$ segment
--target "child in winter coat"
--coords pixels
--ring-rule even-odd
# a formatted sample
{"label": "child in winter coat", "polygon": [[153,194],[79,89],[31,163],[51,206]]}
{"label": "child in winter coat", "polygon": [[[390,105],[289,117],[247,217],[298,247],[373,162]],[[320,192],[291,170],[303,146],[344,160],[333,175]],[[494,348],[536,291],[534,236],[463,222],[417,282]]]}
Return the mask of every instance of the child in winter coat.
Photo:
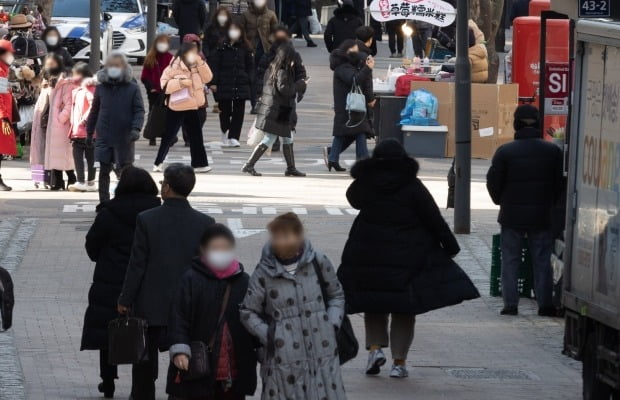
{"label": "child in winter coat", "polygon": [[[97,81],[93,77],[93,75],[86,63],[80,62],[73,69],[73,78],[75,83],[80,86],[73,90],[72,95],[70,140],[72,141],[73,155],[77,179],[76,183],[68,187],[68,190],[74,192],[91,192],[96,191],[95,178],[96,170],[94,166],[94,146],[86,146],[86,123],[89,115]],[[84,159],[86,159],[87,171],[87,179],[85,178]]]}

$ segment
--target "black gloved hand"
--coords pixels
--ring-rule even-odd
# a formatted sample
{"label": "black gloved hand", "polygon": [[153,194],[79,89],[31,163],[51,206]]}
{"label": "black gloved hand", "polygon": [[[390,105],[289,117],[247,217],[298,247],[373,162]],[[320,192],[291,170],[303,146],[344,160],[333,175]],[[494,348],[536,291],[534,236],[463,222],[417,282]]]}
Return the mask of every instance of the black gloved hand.
{"label": "black gloved hand", "polygon": [[130,140],[133,142],[137,141],[140,137],[140,130],[135,128],[131,130],[130,135]]}
{"label": "black gloved hand", "polygon": [[92,135],[88,135],[85,140],[85,143],[86,147],[90,149],[91,148],[94,146],[94,140]]}

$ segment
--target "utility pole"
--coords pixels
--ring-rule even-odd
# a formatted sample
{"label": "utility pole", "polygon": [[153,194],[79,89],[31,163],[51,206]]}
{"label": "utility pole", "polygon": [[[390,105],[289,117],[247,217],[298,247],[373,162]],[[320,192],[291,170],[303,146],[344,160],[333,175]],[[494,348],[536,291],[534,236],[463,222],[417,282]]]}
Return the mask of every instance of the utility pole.
{"label": "utility pole", "polygon": [[156,36],[157,22],[157,0],[147,0],[147,49],[150,49],[154,41]]}
{"label": "utility pole", "polygon": [[100,0],[90,0],[90,17],[89,32],[91,41],[90,46],[90,53],[89,66],[91,71],[95,72],[99,70],[101,65],[101,7]]}
{"label": "utility pole", "polygon": [[468,55],[469,34],[468,30],[469,10],[469,0],[458,0],[457,7],[457,45],[455,99],[456,152],[455,165],[456,180],[455,189],[454,230],[456,234],[469,234],[471,229],[470,225],[471,221],[471,139],[471,67]]}

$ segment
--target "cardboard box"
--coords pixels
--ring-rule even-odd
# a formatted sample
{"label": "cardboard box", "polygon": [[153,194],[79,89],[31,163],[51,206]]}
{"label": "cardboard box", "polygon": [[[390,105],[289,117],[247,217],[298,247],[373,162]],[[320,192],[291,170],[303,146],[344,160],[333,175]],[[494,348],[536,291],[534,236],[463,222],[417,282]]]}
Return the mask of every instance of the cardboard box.
{"label": "cardboard box", "polygon": [[[511,140],[513,136],[513,114],[518,104],[518,85],[514,84],[506,85],[480,84],[472,84],[472,158],[490,159],[499,145]],[[411,90],[426,89],[437,97],[439,103],[438,112],[438,119],[440,124],[448,126],[448,134],[445,157],[453,157],[455,153],[455,101],[454,90],[455,84],[451,82],[426,82],[412,81]]]}

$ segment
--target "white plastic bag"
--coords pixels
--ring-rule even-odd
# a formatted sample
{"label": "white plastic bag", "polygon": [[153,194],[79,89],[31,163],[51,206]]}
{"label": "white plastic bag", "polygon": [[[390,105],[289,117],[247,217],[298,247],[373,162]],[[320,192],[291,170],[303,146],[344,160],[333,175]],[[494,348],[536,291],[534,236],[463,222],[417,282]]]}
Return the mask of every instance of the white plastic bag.
{"label": "white plastic bag", "polygon": [[248,132],[247,145],[251,147],[254,147],[261,143],[264,137],[264,131],[261,130],[256,128],[256,118],[252,123],[250,128]]}
{"label": "white plastic bag", "polygon": [[21,105],[18,110],[20,116],[20,120],[17,124],[18,129],[20,130],[24,129],[29,130],[33,120],[34,109],[34,105]]}
{"label": "white plastic bag", "polygon": [[318,34],[322,33],[322,26],[319,21],[317,12],[315,8],[313,8],[312,11],[312,15],[308,17],[310,33],[313,34]]}

